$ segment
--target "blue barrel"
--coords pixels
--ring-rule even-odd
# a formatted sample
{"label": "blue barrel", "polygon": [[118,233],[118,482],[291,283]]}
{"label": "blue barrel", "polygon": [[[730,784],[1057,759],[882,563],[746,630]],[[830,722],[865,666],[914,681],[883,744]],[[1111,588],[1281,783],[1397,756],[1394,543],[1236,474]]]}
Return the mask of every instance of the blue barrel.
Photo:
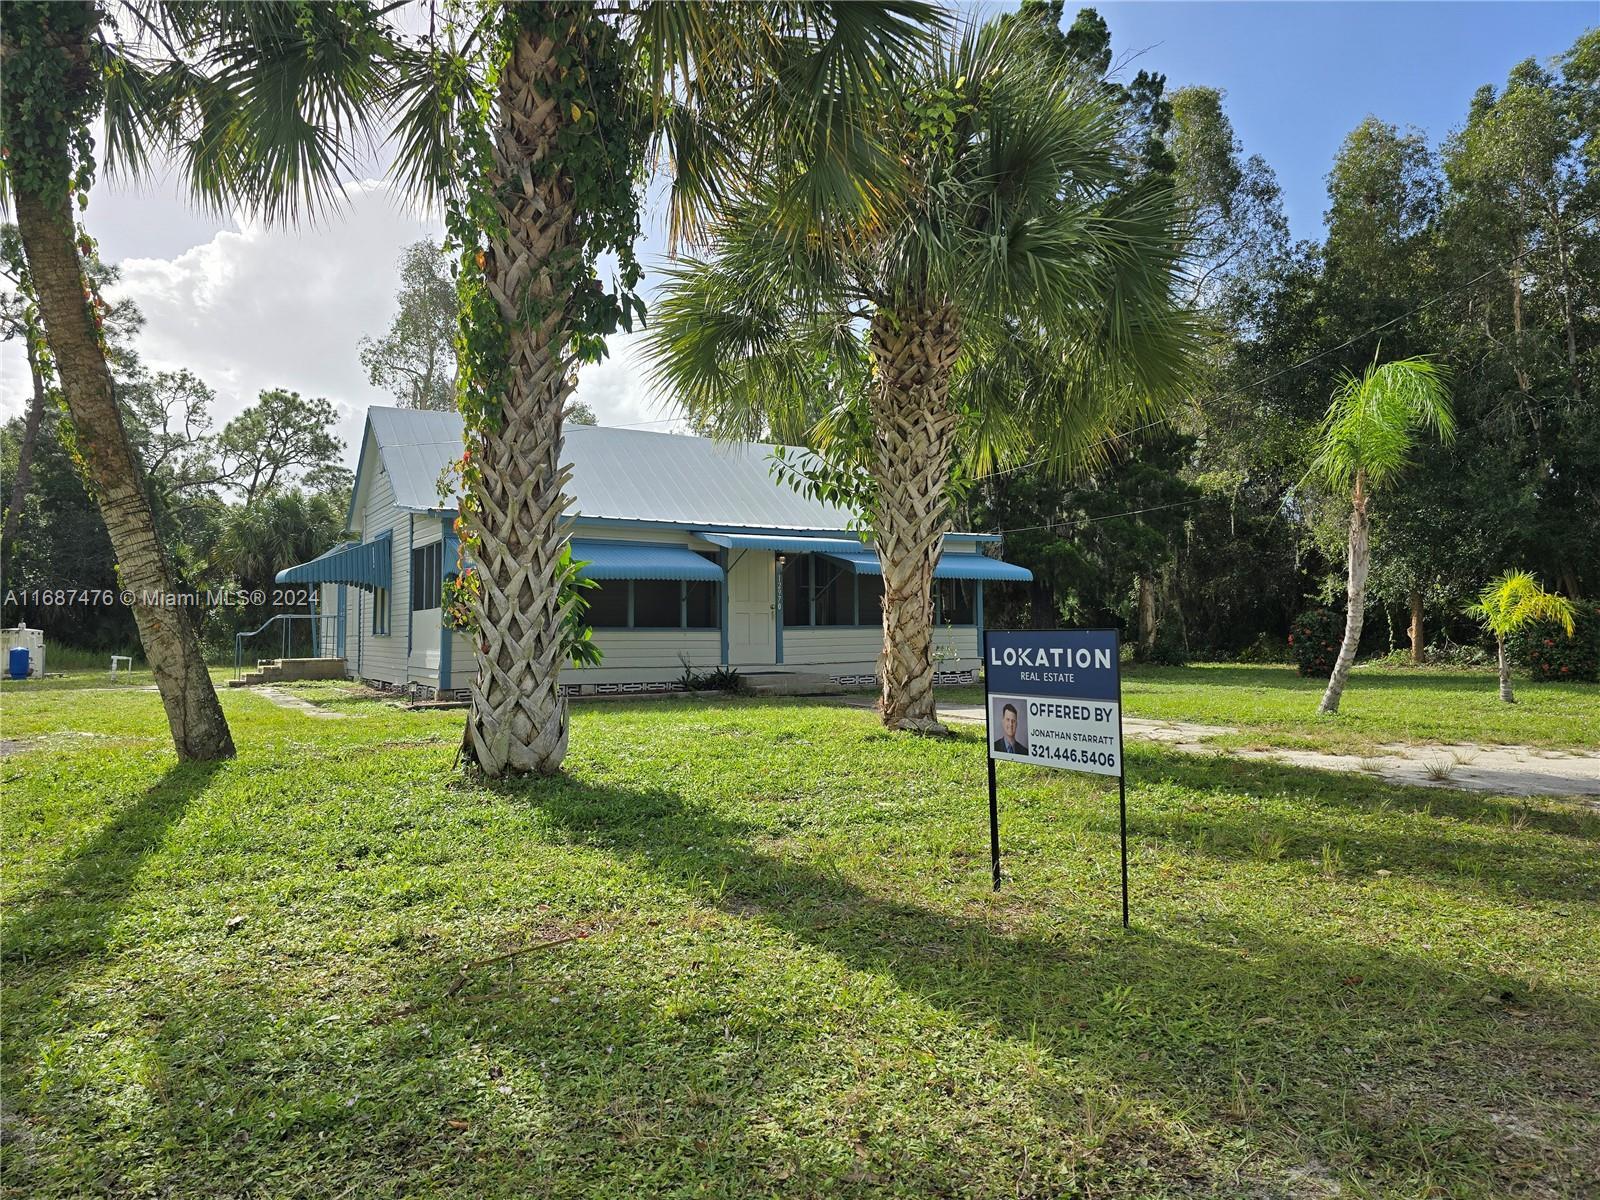
{"label": "blue barrel", "polygon": [[23,646],[15,646],[10,649],[8,659],[8,672],[13,681],[27,678],[29,674],[29,650]]}

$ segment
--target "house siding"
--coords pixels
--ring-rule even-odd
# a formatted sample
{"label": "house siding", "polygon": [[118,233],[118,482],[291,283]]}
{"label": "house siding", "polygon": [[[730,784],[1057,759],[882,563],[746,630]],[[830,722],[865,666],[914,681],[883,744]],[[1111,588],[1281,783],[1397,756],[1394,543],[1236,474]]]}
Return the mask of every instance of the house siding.
{"label": "house siding", "polygon": [[347,638],[347,673],[356,678],[402,687],[407,681],[407,618],[409,610],[409,555],[407,546],[408,516],[395,508],[392,483],[380,465],[374,472],[368,487],[360,527],[363,542],[371,542],[386,532],[390,532],[391,576],[389,634],[377,635],[372,632],[374,595],[366,589],[353,589]]}
{"label": "house siding", "polygon": [[[884,637],[880,626],[788,628],[784,631],[785,669],[811,669],[834,678],[858,679],[863,676],[876,674],[878,657]],[[979,632],[975,626],[943,626],[935,629],[934,642],[940,659],[936,662],[936,672],[941,675],[974,671],[980,663]]]}

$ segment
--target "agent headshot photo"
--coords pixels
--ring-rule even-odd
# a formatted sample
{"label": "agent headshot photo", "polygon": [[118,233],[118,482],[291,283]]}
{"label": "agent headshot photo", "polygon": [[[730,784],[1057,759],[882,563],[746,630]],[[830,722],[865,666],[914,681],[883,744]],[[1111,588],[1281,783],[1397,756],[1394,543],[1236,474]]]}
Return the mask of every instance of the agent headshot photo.
{"label": "agent headshot photo", "polygon": [[1002,734],[993,741],[993,751],[1000,753],[1027,756],[1029,751],[1026,739],[1026,732],[1017,704],[1010,701],[995,700],[992,730],[997,724]]}

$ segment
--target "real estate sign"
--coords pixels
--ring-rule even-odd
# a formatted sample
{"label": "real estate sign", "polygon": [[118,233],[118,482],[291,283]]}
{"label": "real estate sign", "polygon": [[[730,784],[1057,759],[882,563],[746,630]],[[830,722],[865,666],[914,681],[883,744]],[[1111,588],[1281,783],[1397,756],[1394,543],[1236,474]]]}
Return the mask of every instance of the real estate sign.
{"label": "real estate sign", "polygon": [[985,655],[987,739],[991,758],[1112,776],[1122,774],[1122,751],[1118,636],[1115,630],[1058,630],[1054,631],[992,631],[986,634]]}
{"label": "real estate sign", "polygon": [[991,859],[994,888],[1001,886],[1001,871],[996,762],[1009,761],[1116,777],[1119,783],[1119,819],[1122,867],[1122,914],[1124,928],[1129,922],[1126,804],[1126,784],[1123,759],[1118,633],[1114,629],[985,632],[983,650],[990,817]]}

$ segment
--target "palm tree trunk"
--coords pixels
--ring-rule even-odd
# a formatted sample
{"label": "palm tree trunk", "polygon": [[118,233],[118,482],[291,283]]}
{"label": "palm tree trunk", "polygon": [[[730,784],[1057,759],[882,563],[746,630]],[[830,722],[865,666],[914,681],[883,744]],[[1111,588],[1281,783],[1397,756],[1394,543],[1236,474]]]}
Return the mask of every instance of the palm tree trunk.
{"label": "palm tree trunk", "polygon": [[5,512],[3,526],[0,530],[0,545],[9,545],[14,539],[31,480],[31,467],[43,414],[46,391],[43,375],[38,362],[38,353],[30,329],[25,334],[27,342],[26,353],[31,375],[32,393],[18,450],[18,459],[11,500]]}
{"label": "palm tree trunk", "polygon": [[1424,610],[1423,597],[1420,590],[1413,589],[1410,594],[1411,623],[1409,628],[1410,648],[1410,660],[1413,665],[1422,665],[1424,660]]}
{"label": "palm tree trunk", "polygon": [[1509,659],[1504,639],[1497,637],[1497,652],[1499,679],[1499,698],[1505,703],[1515,703],[1511,680]]}
{"label": "palm tree trunk", "polygon": [[[565,484],[571,473],[560,464],[563,410],[573,389],[564,296],[555,296],[552,265],[577,252],[574,197],[569,179],[527,169],[548,159],[566,118],[549,99],[559,47],[548,37],[520,30],[500,84],[492,187],[505,236],[492,238],[484,276],[508,332],[510,371],[499,428],[477,431],[471,449],[481,473],[468,526],[476,538],[482,591],[478,604],[478,668],[465,735],[464,751],[487,775],[552,774],[560,770],[568,742],[568,707],[558,688],[563,655],[559,560],[567,535]],[[531,293],[548,313],[537,327],[524,318],[523,298]]]}
{"label": "palm tree trunk", "polygon": [[1358,472],[1354,489],[1348,543],[1347,621],[1343,641],[1326,690],[1319,706],[1319,713],[1336,714],[1359,645],[1364,621],[1365,589],[1370,563],[1369,531],[1365,482],[1364,476]]}
{"label": "palm tree trunk", "polygon": [[127,436],[94,315],[86,299],[86,284],[75,241],[66,159],[62,156],[57,194],[48,198],[20,187],[14,189],[16,219],[51,350],[85,468],[86,480],[102,514],[116,558],[120,584],[134,593],[133,611],[142,644],[163,703],[180,760],[209,761],[233,756],[234,746],[187,607],[160,603],[161,597],[177,595],[179,585],[158,536],[143,477]]}
{"label": "palm tree trunk", "polygon": [[881,715],[886,727],[924,732],[944,732],[937,718],[934,694],[932,579],[948,524],[948,485],[959,417],[949,405],[950,375],[959,347],[958,321],[953,307],[944,303],[892,315],[880,310],[872,320],[870,340],[877,376],[872,392],[874,434],[873,471],[878,491],[874,529],[884,582],[883,613],[884,642],[880,659]]}

